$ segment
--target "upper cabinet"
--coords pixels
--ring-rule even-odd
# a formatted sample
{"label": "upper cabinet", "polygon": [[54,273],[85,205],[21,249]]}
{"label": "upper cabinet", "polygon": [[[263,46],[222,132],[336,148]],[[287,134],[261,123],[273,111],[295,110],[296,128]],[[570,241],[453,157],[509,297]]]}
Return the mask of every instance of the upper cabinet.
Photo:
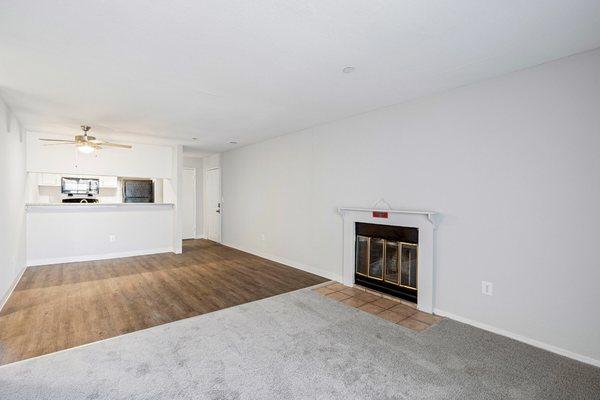
{"label": "upper cabinet", "polygon": [[149,178],[172,178],[173,158],[174,147],[169,146],[142,144],[132,144],[133,149],[105,148],[90,154],[84,154],[79,152],[73,144],[47,146],[38,139],[42,137],[47,138],[65,139],[65,136],[31,133],[27,133],[27,172],[62,174],[110,176],[125,176]]}
{"label": "upper cabinet", "polygon": [[99,179],[99,184],[101,189],[106,188],[117,188],[117,182],[118,180],[116,176],[100,176]]}
{"label": "upper cabinet", "polygon": [[[38,186],[55,187],[61,187],[61,177],[69,175],[76,175],[74,174],[62,174],[38,173]],[[86,177],[99,179],[99,184],[101,189],[107,189],[118,188],[118,178],[115,176],[91,176],[87,175],[79,174],[78,177],[84,176]]]}
{"label": "upper cabinet", "polygon": [[41,186],[54,186],[56,187],[61,186],[61,175],[50,174],[42,173],[43,174],[38,174],[38,185]]}

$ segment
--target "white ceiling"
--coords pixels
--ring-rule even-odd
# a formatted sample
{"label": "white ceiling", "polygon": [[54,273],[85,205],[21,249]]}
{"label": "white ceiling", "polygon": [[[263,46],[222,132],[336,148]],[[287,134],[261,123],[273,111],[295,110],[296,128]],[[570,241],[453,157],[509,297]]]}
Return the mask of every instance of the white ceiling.
{"label": "white ceiling", "polygon": [[[3,0],[0,6],[0,93],[28,130],[75,134],[83,121],[94,126],[96,135],[150,135],[172,138],[203,150],[220,151],[236,147],[227,143],[235,139],[239,146],[505,73],[600,46],[600,0],[459,0],[449,1],[405,0],[216,0],[212,1],[82,0],[65,1]],[[340,70],[347,65],[355,66],[355,72],[345,75]]]}

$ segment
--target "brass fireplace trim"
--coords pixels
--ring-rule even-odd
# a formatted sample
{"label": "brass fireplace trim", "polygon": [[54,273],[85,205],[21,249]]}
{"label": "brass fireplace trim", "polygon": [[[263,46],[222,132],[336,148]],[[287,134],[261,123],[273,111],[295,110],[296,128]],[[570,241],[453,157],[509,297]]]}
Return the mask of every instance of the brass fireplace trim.
{"label": "brass fireplace trim", "polygon": [[367,240],[367,247],[366,245],[367,250],[366,261],[367,259],[366,265],[367,263],[367,273],[365,274],[362,273],[357,270],[357,266],[358,260],[355,261],[355,273],[362,276],[373,279],[377,279],[379,278],[374,278],[370,276],[370,255],[371,237],[361,235],[357,235],[357,237],[366,238]]}

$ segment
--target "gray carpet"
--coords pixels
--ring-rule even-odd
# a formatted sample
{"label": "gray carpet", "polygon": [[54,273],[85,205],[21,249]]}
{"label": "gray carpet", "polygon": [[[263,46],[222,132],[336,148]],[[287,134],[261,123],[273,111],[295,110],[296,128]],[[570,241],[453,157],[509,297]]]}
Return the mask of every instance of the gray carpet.
{"label": "gray carpet", "polygon": [[325,298],[308,290],[302,290],[125,335],[90,345],[0,367],[0,399],[352,399],[600,399],[600,370],[466,325],[446,320],[424,332],[417,333]]}

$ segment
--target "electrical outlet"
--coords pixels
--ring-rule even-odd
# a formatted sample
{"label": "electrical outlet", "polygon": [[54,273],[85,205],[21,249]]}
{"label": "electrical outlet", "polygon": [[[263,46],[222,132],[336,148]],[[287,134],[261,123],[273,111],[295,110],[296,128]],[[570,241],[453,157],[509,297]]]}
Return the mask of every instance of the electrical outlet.
{"label": "electrical outlet", "polygon": [[486,281],[482,281],[482,294],[490,296],[494,295],[493,294],[493,283]]}
{"label": "electrical outlet", "polygon": [[266,236],[264,233],[260,235],[260,237],[261,241],[265,241],[266,240]]}
{"label": "electrical outlet", "polygon": [[116,236],[114,235],[109,235],[109,242],[115,242],[116,240]]}

